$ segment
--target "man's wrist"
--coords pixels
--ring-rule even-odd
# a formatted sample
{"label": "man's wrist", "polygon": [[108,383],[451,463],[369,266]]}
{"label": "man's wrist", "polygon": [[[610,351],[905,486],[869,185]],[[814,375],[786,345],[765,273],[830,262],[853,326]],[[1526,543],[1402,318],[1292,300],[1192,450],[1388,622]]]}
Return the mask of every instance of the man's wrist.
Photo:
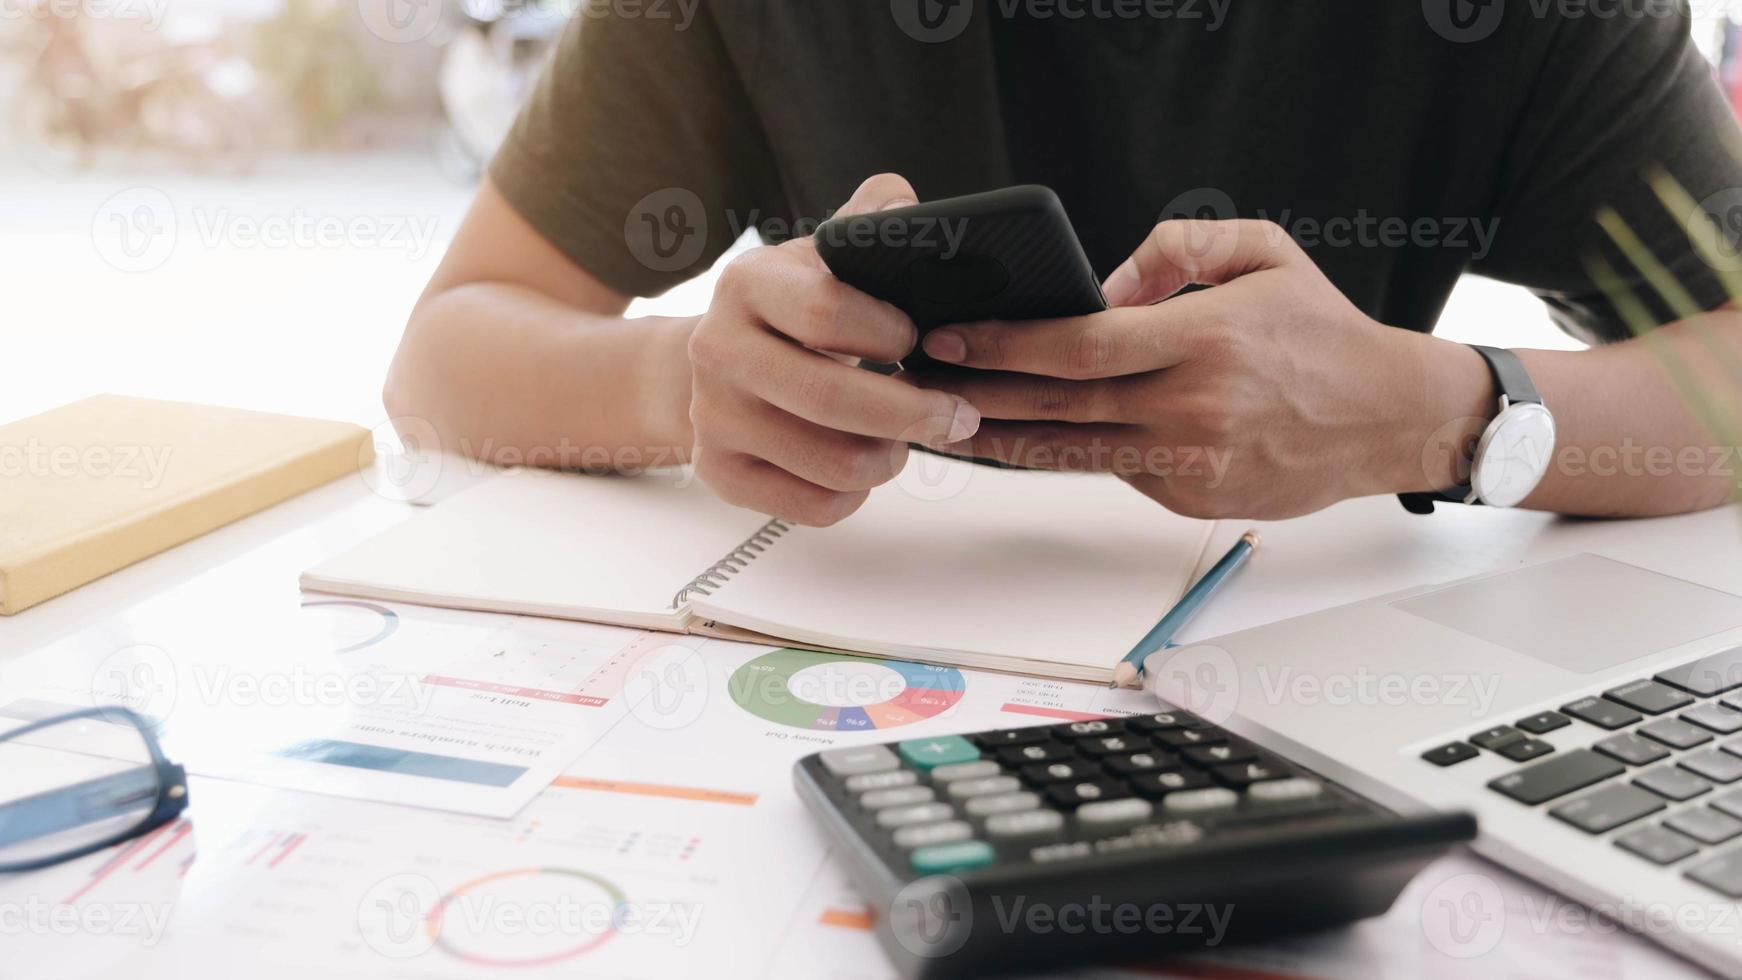
{"label": "man's wrist", "polygon": [[1475,445],[1498,411],[1498,396],[1490,373],[1482,357],[1468,346],[1422,334],[1409,333],[1401,338],[1399,368],[1393,376],[1406,386],[1394,400],[1394,431],[1382,467],[1384,474],[1378,493],[1433,493],[1468,484]]}

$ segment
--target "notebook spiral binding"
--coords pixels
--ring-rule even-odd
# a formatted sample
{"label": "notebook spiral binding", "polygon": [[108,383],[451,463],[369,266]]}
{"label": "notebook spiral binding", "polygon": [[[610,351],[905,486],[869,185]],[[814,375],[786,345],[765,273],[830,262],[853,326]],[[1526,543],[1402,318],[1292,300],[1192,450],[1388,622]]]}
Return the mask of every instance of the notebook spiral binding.
{"label": "notebook spiral binding", "polygon": [[780,537],[791,530],[791,526],[779,519],[770,519],[765,525],[678,591],[670,604],[674,610],[682,607],[693,593],[710,596],[769,547]]}

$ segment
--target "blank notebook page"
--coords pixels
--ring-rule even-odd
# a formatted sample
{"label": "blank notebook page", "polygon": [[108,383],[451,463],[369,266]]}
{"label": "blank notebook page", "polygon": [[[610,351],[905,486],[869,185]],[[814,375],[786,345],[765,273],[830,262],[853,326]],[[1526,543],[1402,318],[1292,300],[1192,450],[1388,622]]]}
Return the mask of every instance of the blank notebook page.
{"label": "blank notebook page", "polygon": [[689,581],[762,526],[766,518],[721,502],[685,472],[666,472],[637,477],[586,477],[534,470],[512,470],[407,521],[304,574],[304,587],[386,599],[403,599],[456,607],[669,628],[687,618],[669,606],[673,597]]}
{"label": "blank notebook page", "polygon": [[1212,525],[1172,514],[1114,477],[1013,471],[948,462],[916,453],[901,481],[874,491],[860,512],[829,529],[795,528],[711,597],[691,600],[695,611],[735,625],[801,641],[895,655],[955,651],[992,661],[1019,659],[1089,668],[1092,675],[1109,670],[1184,592]]}

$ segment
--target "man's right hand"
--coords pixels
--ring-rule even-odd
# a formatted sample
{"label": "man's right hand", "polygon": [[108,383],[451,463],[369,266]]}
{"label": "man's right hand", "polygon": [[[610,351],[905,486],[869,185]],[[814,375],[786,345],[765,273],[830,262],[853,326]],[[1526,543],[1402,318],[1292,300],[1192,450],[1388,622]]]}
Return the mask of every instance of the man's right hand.
{"label": "man's right hand", "polygon": [[[888,364],[910,355],[917,341],[916,327],[899,309],[847,286],[832,275],[808,238],[753,250],[729,264],[719,280],[710,309],[695,327],[688,345],[693,378],[690,415],[695,435],[694,457],[697,475],[726,502],[799,524],[825,526],[842,520],[860,507],[872,489],[893,479],[904,468],[909,443],[939,446],[967,439],[978,430],[981,415],[965,400],[858,368],[859,359]],[[884,174],[866,180],[839,214],[861,214],[914,204],[917,198],[905,178]]]}

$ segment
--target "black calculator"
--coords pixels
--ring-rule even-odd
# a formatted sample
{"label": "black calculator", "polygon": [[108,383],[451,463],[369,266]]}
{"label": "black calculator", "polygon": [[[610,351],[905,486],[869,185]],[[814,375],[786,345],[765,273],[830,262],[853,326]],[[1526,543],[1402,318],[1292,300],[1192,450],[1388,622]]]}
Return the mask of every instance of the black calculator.
{"label": "black calculator", "polygon": [[1168,710],[1152,714],[838,748],[810,755],[795,765],[797,791],[828,829],[870,907],[877,937],[903,975],[913,977],[1003,975],[1048,968],[1134,961],[1160,953],[1202,949],[1344,923],[1384,913],[1416,872],[1452,845],[1473,838],[1477,824],[1469,813],[1398,814],[1182,710]]}

